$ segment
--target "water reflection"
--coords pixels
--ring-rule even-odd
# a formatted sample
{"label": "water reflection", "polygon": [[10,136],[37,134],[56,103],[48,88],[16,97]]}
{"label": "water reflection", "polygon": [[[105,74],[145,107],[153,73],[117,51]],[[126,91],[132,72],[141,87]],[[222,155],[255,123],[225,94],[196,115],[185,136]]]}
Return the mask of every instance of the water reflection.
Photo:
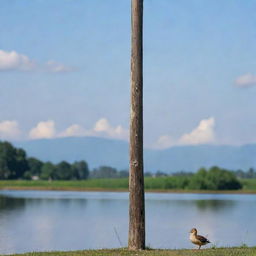
{"label": "water reflection", "polygon": [[232,209],[237,203],[236,201],[232,200],[196,200],[194,202],[198,208],[199,209],[202,211],[208,211],[206,210],[213,211],[219,211],[232,210]]}
{"label": "water reflection", "polygon": [[21,209],[25,207],[25,199],[21,198],[20,199],[16,198],[12,198],[0,195],[0,212],[3,211],[13,210],[21,208]]}
{"label": "water reflection", "polygon": [[166,210],[170,208],[176,208],[174,209],[182,208],[179,210],[184,210],[190,208],[190,209],[195,208],[200,211],[206,211],[215,212],[219,211],[222,212],[228,210],[226,211],[231,211],[233,207],[235,207],[238,202],[234,200],[218,200],[215,199],[211,200],[158,200],[160,201],[154,200],[153,201],[149,200],[147,201],[147,205],[153,204],[155,207],[164,209]]}
{"label": "water reflection", "polygon": [[[128,193],[120,193],[88,192],[20,191],[0,191],[0,254],[17,253],[29,251],[70,250],[121,247],[120,243],[117,237],[117,232],[123,247],[127,245],[128,221]],[[188,231],[193,227],[197,227],[204,236],[208,234],[213,243],[220,246],[229,245],[240,245],[244,243],[255,246],[256,226],[254,219],[254,213],[256,209],[256,197],[249,195],[221,195],[177,194],[160,194],[148,193],[146,197],[146,211],[147,245],[158,248],[193,248],[188,239]]]}

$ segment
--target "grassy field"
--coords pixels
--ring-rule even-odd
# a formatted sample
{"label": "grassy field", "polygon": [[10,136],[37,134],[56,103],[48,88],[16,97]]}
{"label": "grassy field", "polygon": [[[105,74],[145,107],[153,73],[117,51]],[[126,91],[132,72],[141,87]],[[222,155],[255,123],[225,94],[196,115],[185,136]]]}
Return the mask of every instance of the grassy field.
{"label": "grassy field", "polygon": [[256,256],[256,248],[221,248],[219,249],[213,249],[191,250],[156,250],[134,251],[129,251],[125,249],[101,250],[76,251],[70,252],[40,252],[36,253],[16,254],[12,256],[22,256],[20,255],[27,256],[193,256],[250,256]]}
{"label": "grassy field", "polygon": [[41,190],[45,189],[52,190],[104,190],[127,190],[128,186],[128,179],[87,179],[89,180],[75,181],[46,181],[40,180],[36,181],[18,180],[0,180],[0,189],[37,189]]}
{"label": "grassy field", "polygon": [[[80,181],[41,181],[13,180],[0,180],[0,189],[9,189],[42,190],[66,190],[89,191],[127,191],[128,187],[128,178],[121,178],[119,179],[91,179]],[[168,177],[161,177],[157,178],[145,177],[145,187],[146,191],[165,192],[187,192],[208,193],[212,192],[213,193],[256,193],[256,179],[246,179],[242,180],[243,189],[234,191],[197,191],[177,189],[171,189],[169,185],[169,181],[170,181]]]}
{"label": "grassy field", "polygon": [[246,190],[256,190],[256,179],[243,179],[242,181],[243,189]]}

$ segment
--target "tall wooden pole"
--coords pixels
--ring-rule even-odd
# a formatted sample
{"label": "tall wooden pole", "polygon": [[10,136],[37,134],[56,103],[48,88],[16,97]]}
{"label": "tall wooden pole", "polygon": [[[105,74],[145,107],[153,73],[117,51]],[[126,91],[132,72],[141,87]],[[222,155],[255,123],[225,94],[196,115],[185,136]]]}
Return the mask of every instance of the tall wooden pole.
{"label": "tall wooden pole", "polygon": [[129,237],[128,246],[130,250],[145,249],[145,214],[144,191],[143,157],[143,0],[131,0],[132,4],[132,13],[131,17],[132,35],[131,46],[132,50],[131,57],[131,101],[130,124],[130,165],[129,188],[130,196],[129,219]]}

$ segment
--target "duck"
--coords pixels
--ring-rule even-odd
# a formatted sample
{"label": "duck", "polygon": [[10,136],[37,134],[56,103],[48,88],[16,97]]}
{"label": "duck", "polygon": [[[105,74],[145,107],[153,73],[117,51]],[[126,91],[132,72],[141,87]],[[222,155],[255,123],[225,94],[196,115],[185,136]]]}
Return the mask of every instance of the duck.
{"label": "duck", "polygon": [[200,249],[202,245],[205,245],[211,242],[206,238],[204,236],[198,235],[197,234],[197,230],[196,228],[192,228],[190,232],[190,237],[189,237],[191,242],[194,244],[198,245],[200,247],[197,249]]}

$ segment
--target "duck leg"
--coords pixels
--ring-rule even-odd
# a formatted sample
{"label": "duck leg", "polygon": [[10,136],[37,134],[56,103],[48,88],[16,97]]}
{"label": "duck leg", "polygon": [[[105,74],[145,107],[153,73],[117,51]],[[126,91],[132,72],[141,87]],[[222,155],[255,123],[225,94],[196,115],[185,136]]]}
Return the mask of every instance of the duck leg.
{"label": "duck leg", "polygon": [[201,246],[200,244],[198,249],[202,248],[201,247]]}

